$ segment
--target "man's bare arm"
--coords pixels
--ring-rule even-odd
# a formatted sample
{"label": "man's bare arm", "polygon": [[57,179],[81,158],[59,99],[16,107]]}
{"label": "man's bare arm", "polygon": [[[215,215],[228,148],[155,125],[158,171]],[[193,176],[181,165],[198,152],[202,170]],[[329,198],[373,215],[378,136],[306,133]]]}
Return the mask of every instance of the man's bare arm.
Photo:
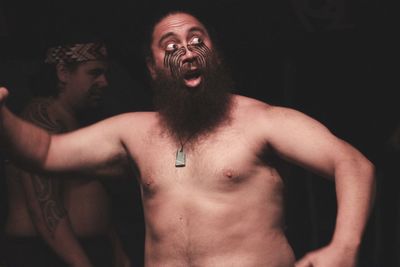
{"label": "man's bare arm", "polygon": [[273,108],[267,113],[271,120],[267,130],[267,139],[271,146],[284,158],[324,176],[333,178],[335,182],[338,206],[336,225],[332,242],[325,248],[309,254],[303,260],[299,262],[297,266],[306,266],[310,263],[317,267],[322,266],[336,266],[351,267],[355,266],[357,254],[372,206],[375,189],[374,165],[351,145],[333,135],[329,130],[320,123],[304,114],[290,109]]}
{"label": "man's bare arm", "polygon": [[8,93],[5,88],[0,88],[0,132],[1,142],[11,159],[27,169],[35,171],[75,173],[103,175],[119,175],[121,170],[121,164],[125,165],[127,161],[127,153],[119,134],[124,130],[119,127],[121,120],[117,118],[113,119],[109,119],[76,131],[64,134],[50,135],[45,131],[34,125],[21,119],[8,110],[4,104],[5,99]]}
{"label": "man's bare arm", "polygon": [[8,110],[5,105],[5,100],[8,95],[8,91],[4,87],[0,89],[0,135],[1,147],[7,151],[7,155],[16,161],[23,164],[28,168],[33,168],[37,169],[45,160],[50,142],[50,137],[47,132],[19,118]]}

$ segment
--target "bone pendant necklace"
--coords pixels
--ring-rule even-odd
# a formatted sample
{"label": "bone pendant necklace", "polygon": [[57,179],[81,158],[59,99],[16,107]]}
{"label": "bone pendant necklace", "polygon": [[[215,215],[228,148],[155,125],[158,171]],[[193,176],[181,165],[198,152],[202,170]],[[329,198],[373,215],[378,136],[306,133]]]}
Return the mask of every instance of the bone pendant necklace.
{"label": "bone pendant necklace", "polygon": [[175,167],[185,167],[186,163],[186,157],[185,152],[182,144],[181,147],[177,149],[176,156]]}
{"label": "bone pendant necklace", "polygon": [[175,167],[185,167],[186,165],[186,155],[184,149],[185,144],[189,141],[190,137],[188,137],[182,144],[182,142],[180,138],[179,139],[180,144],[180,148],[178,148],[176,154]]}

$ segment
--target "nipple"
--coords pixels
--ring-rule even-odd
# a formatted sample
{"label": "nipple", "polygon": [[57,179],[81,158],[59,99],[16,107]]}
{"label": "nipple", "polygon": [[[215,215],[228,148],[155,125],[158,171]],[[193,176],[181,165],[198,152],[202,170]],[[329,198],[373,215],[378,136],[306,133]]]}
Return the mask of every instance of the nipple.
{"label": "nipple", "polygon": [[224,176],[231,179],[233,176],[233,172],[230,170],[225,170],[223,173]]}

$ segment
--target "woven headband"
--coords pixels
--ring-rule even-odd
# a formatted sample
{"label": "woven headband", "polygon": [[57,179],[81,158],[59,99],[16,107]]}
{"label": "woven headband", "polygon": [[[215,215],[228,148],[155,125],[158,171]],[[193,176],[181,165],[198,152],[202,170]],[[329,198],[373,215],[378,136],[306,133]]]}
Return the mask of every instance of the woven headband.
{"label": "woven headband", "polygon": [[54,64],[61,63],[65,63],[80,62],[92,60],[102,60],[106,59],[107,55],[107,51],[105,45],[102,43],[86,43],[82,44],[70,44],[62,45],[54,47],[48,49],[46,55],[45,63]]}

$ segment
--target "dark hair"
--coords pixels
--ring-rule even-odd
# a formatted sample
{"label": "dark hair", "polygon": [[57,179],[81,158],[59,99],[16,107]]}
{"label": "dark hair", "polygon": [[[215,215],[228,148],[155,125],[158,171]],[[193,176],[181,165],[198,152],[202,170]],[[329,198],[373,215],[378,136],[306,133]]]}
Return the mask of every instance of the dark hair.
{"label": "dark hair", "polygon": [[[37,73],[34,74],[30,79],[29,83],[32,94],[35,97],[48,97],[52,96],[56,97],[60,92],[60,81],[58,80],[56,66],[55,64],[47,64],[43,63],[43,64]],[[76,70],[81,63],[78,62],[70,63],[64,65],[71,73]]]}
{"label": "dark hair", "polygon": [[[43,58],[43,62],[38,71],[31,76],[29,82],[29,87],[34,97],[47,97],[52,96],[56,97],[60,92],[60,82],[57,76],[56,64],[51,64],[45,63]],[[65,32],[61,35],[59,34],[55,34],[50,37],[47,37],[43,42],[41,46],[41,52],[45,58],[49,48],[68,44],[91,43],[106,43],[104,38],[91,32],[83,31],[69,31]],[[82,62],[68,62],[63,64],[69,72],[74,72]]]}
{"label": "dark hair", "polygon": [[215,33],[215,29],[208,21],[200,10],[194,8],[186,7],[181,7],[177,9],[174,9],[169,6],[167,7],[162,7],[156,8],[155,12],[150,14],[145,25],[143,36],[142,51],[146,61],[153,59],[151,50],[152,38],[153,31],[155,26],[162,20],[170,15],[181,13],[185,13],[191,15],[200,21],[204,26],[209,34],[212,41],[214,45],[218,46],[218,39]]}

